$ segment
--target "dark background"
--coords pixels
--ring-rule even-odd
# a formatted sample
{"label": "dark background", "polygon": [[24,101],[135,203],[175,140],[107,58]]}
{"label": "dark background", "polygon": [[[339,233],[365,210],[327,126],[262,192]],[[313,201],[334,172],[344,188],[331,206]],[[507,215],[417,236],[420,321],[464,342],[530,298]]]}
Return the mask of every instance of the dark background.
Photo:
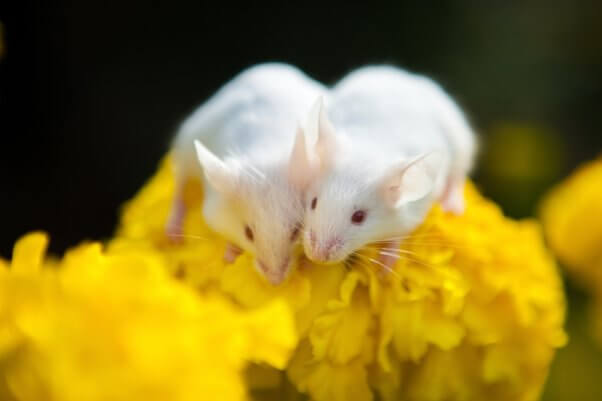
{"label": "dark background", "polygon": [[133,194],[153,172],[179,122],[217,88],[246,66],[263,61],[286,61],[297,65],[314,77],[330,84],[351,69],[366,63],[393,63],[434,77],[462,103],[484,141],[481,164],[475,178],[486,194],[498,201],[509,215],[520,217],[532,214],[540,193],[582,161],[593,158],[602,148],[602,22],[601,1],[550,1],[527,5],[522,2],[494,1],[444,2],[436,1],[392,2],[388,5],[298,6],[285,2],[270,6],[247,3],[173,1],[156,4],[146,1],[11,1],[2,1],[0,20],[4,25],[5,52],[0,64],[0,131],[2,140],[0,256],[8,257],[14,240],[29,230],[44,229],[52,235],[51,249],[58,253],[84,239],[102,239],[110,235],[115,225],[119,206]]}

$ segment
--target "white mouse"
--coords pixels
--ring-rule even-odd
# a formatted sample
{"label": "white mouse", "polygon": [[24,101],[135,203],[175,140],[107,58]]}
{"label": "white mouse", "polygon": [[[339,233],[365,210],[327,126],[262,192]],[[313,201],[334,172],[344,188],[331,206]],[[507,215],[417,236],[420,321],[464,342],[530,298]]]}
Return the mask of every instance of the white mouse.
{"label": "white mouse", "polygon": [[290,272],[293,251],[298,239],[303,213],[303,192],[309,182],[311,171],[303,131],[298,122],[304,120],[315,99],[326,94],[326,89],[294,67],[283,64],[271,63],[251,67],[235,77],[183,122],[173,144],[173,154],[176,188],[172,210],[167,226],[167,234],[174,239],[179,238],[185,210],[182,200],[182,188],[189,177],[202,175],[204,184],[203,216],[210,227],[229,240],[230,244],[224,256],[227,261],[233,261],[243,249],[254,255],[256,268],[272,284],[280,284]]}
{"label": "white mouse", "polygon": [[320,102],[312,111],[317,140],[310,150],[319,160],[319,175],[306,191],[306,205],[303,239],[305,253],[309,259],[322,263],[340,262],[365,245],[379,242],[387,251],[381,251],[378,263],[390,271],[397,258],[397,252],[402,238],[423,221],[434,201],[440,201],[445,209],[458,213],[463,212],[463,184],[472,165],[476,148],[475,136],[459,107],[439,86],[429,79],[393,67],[377,66],[358,69],[341,80],[332,90],[328,113]]}

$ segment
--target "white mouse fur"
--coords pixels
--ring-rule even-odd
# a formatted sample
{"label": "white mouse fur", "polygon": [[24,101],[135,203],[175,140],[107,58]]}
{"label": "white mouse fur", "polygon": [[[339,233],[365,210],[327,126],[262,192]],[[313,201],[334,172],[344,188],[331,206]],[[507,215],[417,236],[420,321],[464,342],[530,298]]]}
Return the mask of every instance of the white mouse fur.
{"label": "white mouse fur", "polygon": [[298,228],[302,221],[303,209],[302,202],[303,191],[309,182],[311,173],[304,135],[298,124],[305,119],[308,111],[316,98],[326,93],[325,88],[292,66],[272,63],[259,65],[245,70],[219,90],[216,94],[194,112],[181,126],[173,145],[173,156],[176,178],[176,195],[167,230],[169,235],[176,239],[180,234],[184,207],[181,198],[182,186],[189,177],[202,175],[204,183],[203,215],[210,227],[224,236],[235,245],[255,255],[257,270],[275,285],[285,280],[290,269]]}
{"label": "white mouse fur", "polygon": [[[472,166],[476,145],[475,136],[459,108],[449,96],[430,79],[392,67],[376,66],[362,68],[353,72],[339,82],[332,91],[327,114],[325,106],[317,105],[312,112],[318,139],[311,149],[318,157],[320,164],[319,176],[307,190],[303,240],[306,256],[317,262],[339,262],[364,245],[377,241],[392,241],[387,246],[397,250],[399,239],[420,224],[434,201],[440,200],[447,209],[460,213],[463,209],[462,187],[466,176]],[[381,252],[381,260],[386,268],[390,268],[396,259],[395,253]]]}

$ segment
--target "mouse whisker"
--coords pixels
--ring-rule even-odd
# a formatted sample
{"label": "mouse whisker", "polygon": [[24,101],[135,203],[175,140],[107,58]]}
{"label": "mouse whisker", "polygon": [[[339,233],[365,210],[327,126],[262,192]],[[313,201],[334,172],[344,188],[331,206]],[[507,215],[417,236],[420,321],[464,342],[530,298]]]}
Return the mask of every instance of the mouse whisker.
{"label": "mouse whisker", "polygon": [[395,258],[399,258],[400,256],[400,254],[398,253],[382,251],[380,251],[379,254],[382,255],[393,257]]}
{"label": "mouse whisker", "polygon": [[185,234],[170,234],[170,236],[175,237],[189,238],[193,239],[204,240],[210,240],[210,238],[206,237],[199,236],[195,235]]}
{"label": "mouse whisker", "polygon": [[400,248],[389,248],[383,247],[385,248],[378,248],[381,250],[392,252],[402,253],[406,254],[410,254],[418,256],[419,254],[416,252],[412,251],[408,249]]}
{"label": "mouse whisker", "polygon": [[435,266],[421,259],[420,255],[416,253],[410,251],[402,250],[398,250],[397,253],[389,251],[390,252],[384,251],[378,252],[382,255],[396,257],[400,259],[404,259],[422,266],[430,268],[434,268]]}
{"label": "mouse whisker", "polygon": [[397,272],[392,271],[391,267],[387,269],[382,267],[379,265],[372,262],[368,260],[365,261],[359,262],[358,261],[357,267],[360,267],[365,269],[368,271],[374,271],[375,269],[379,272],[382,270],[384,270],[391,273],[397,277],[399,276]]}
{"label": "mouse whisker", "polygon": [[392,255],[387,253],[380,252],[380,253],[385,255],[386,256],[395,256],[401,259],[404,259],[410,261],[410,262],[418,264],[424,267],[431,268],[435,268],[435,266],[425,261],[415,257],[408,256],[408,254],[404,253],[396,255]]}
{"label": "mouse whisker", "polygon": [[427,233],[425,234],[419,234],[421,235],[416,234],[412,235],[411,233],[410,235],[398,236],[390,237],[378,240],[372,241],[375,242],[389,242],[397,240],[405,240],[417,238],[443,238],[441,237],[437,237],[436,234]]}
{"label": "mouse whisker", "polygon": [[[424,237],[425,239],[418,238],[414,237],[409,237],[406,239],[401,240],[402,244],[410,246],[437,246],[453,248],[462,249],[471,249],[473,245],[467,245],[456,243],[457,242],[448,241],[443,238],[431,237],[433,238]],[[375,245],[392,242],[392,240],[388,239],[386,240],[375,240],[370,243]]]}
{"label": "mouse whisker", "polygon": [[398,278],[401,278],[399,274],[398,273],[394,271],[394,269],[373,258],[369,258],[370,261],[375,264],[383,268],[384,270]]}
{"label": "mouse whisker", "polygon": [[471,245],[465,244],[459,244],[454,242],[441,240],[442,241],[403,241],[403,245],[412,246],[427,246],[438,247],[458,249],[471,249],[475,248]]}
{"label": "mouse whisker", "polygon": [[[370,262],[370,258],[365,255],[360,255],[353,261],[353,265],[354,265],[358,267],[362,267],[368,270],[370,270],[374,267],[374,263]],[[380,270],[380,266],[377,265],[379,268]]]}

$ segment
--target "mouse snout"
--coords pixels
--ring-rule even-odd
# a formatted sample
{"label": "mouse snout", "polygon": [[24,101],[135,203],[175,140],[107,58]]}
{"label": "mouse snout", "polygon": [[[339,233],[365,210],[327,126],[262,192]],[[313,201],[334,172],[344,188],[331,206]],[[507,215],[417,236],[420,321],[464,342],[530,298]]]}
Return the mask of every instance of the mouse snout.
{"label": "mouse snout", "polygon": [[273,285],[278,285],[284,281],[288,274],[291,261],[290,257],[288,257],[281,263],[273,266],[270,264],[268,264],[261,260],[256,260],[256,265],[264,277]]}
{"label": "mouse snout", "polygon": [[317,242],[315,232],[312,230],[311,229],[309,236],[310,234],[310,240],[311,246],[315,248]]}
{"label": "mouse snout", "polygon": [[317,238],[314,230],[308,230],[304,238],[304,250],[307,257],[311,260],[315,261],[319,261],[319,255],[317,243]]}
{"label": "mouse snout", "polygon": [[313,229],[309,234],[309,246],[306,250],[307,257],[313,261],[322,263],[333,261],[338,252],[342,246],[342,240],[338,237],[331,237],[322,241],[318,240]]}

